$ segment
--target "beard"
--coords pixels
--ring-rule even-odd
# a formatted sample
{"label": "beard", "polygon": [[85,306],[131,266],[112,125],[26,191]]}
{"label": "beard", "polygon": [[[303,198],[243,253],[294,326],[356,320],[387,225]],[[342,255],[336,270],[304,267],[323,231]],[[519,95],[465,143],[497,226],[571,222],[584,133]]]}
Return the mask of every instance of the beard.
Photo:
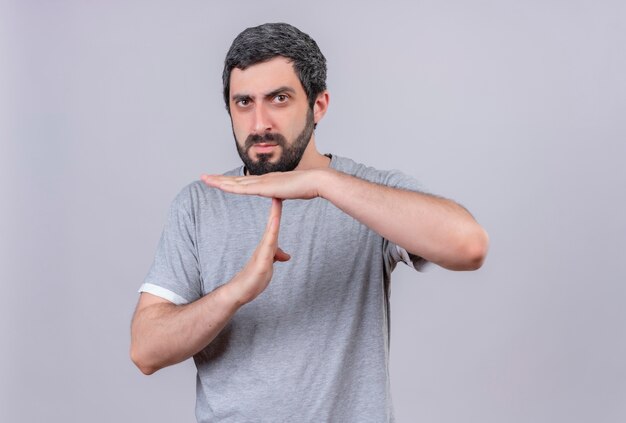
{"label": "beard", "polygon": [[[308,145],[314,130],[314,118],[312,109],[309,107],[304,128],[301,132],[290,145],[281,133],[252,134],[247,137],[242,147],[235,137],[235,141],[238,153],[246,168],[249,174],[254,175],[260,175],[272,172],[285,172],[294,170],[298,165]],[[267,142],[272,142],[281,147],[281,154],[277,162],[270,162],[275,153],[263,154],[258,154],[256,161],[252,160],[248,153],[250,148],[256,144]]]}

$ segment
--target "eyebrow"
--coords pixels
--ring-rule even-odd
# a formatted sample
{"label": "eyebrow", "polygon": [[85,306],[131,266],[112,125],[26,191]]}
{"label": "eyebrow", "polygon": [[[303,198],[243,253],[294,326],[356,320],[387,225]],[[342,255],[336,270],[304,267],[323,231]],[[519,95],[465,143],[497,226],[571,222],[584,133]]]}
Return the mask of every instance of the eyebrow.
{"label": "eyebrow", "polygon": [[251,98],[249,95],[245,94],[234,94],[231,98],[234,103],[244,100],[251,100]]}
{"label": "eyebrow", "polygon": [[[287,86],[282,86],[278,88],[271,91],[263,96],[263,97],[267,98],[271,98],[281,93],[287,92],[293,94],[297,94],[294,88]],[[234,102],[245,100],[250,100],[254,98],[247,94],[233,94],[231,98]]]}
{"label": "eyebrow", "polygon": [[296,93],[295,89],[292,88],[287,86],[282,86],[270,92],[265,95],[266,98],[271,98],[281,93],[288,92],[292,94]]}

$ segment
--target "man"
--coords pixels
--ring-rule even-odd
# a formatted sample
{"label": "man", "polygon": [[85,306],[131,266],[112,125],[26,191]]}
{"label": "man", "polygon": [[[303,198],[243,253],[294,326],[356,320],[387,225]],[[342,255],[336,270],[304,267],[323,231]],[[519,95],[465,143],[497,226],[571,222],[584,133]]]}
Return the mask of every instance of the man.
{"label": "man", "polygon": [[[330,96],[326,90],[326,63],[316,43],[307,35],[287,24],[266,24],[241,32],[227,54],[223,76],[224,97],[231,120],[236,146],[244,165],[223,175],[208,175],[184,188],[173,203],[154,262],[143,286],[132,325],[131,358],[146,375],[193,356],[198,370],[196,414],[198,421],[253,422],[304,421],[379,422],[393,420],[388,378],[389,300],[389,275],[399,260],[418,268],[428,261],[449,269],[468,270],[479,268],[487,252],[487,235],[464,208],[451,201],[419,192],[414,180],[398,172],[382,172],[338,156],[321,154],[316,147],[314,129],[327,111]],[[263,216],[269,207],[269,220]]]}

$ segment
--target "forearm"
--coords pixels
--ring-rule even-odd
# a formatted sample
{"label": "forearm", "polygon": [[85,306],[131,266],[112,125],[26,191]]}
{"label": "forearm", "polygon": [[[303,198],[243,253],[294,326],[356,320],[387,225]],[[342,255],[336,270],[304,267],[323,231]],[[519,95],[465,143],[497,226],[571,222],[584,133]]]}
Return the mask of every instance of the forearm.
{"label": "forearm", "polygon": [[207,185],[232,193],[291,199],[311,199],[319,196],[328,200],[344,212],[358,220],[379,234],[410,252],[443,267],[454,270],[472,270],[480,267],[487,251],[488,235],[465,209],[452,201],[435,196],[378,185],[328,168],[286,172],[278,172],[257,176],[237,176],[204,175],[203,180]]}
{"label": "forearm", "polygon": [[486,254],[488,242],[487,234],[465,209],[452,201],[427,194],[392,188],[376,184],[330,169],[325,172],[320,184],[319,194],[343,211],[361,222],[382,236],[411,252],[443,267],[454,270],[471,270],[480,267]]}
{"label": "forearm", "polygon": [[144,374],[151,374],[164,367],[181,362],[192,356],[207,346],[219,333],[238,309],[240,305],[234,298],[230,290],[231,286],[226,284],[194,302],[184,305],[177,305],[167,302],[160,302],[146,306],[137,310],[133,319],[131,330],[131,358]]}
{"label": "forearm", "polygon": [[266,229],[260,242],[245,266],[230,281],[194,302],[183,306],[177,306],[165,300],[150,295],[141,297],[131,326],[131,358],[144,374],[150,374],[164,367],[183,361],[205,348],[220,332],[241,306],[255,299],[267,286],[272,278],[274,261],[288,261],[291,257],[277,246],[282,206],[281,200],[273,199]]}

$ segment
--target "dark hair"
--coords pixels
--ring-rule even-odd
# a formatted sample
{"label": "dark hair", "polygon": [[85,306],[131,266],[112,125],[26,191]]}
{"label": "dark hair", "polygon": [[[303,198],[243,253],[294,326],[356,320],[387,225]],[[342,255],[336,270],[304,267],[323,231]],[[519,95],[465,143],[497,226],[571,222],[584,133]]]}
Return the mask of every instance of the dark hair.
{"label": "dark hair", "polygon": [[326,89],[326,60],[315,41],[308,35],[302,32],[293,26],[285,23],[267,23],[259,26],[248,28],[239,34],[233,42],[226,56],[222,78],[224,100],[229,113],[230,75],[233,68],[244,70],[248,67],[271,59],[278,56],[282,56],[292,61],[294,69],[305,91],[310,106],[312,109],[318,95]]}

